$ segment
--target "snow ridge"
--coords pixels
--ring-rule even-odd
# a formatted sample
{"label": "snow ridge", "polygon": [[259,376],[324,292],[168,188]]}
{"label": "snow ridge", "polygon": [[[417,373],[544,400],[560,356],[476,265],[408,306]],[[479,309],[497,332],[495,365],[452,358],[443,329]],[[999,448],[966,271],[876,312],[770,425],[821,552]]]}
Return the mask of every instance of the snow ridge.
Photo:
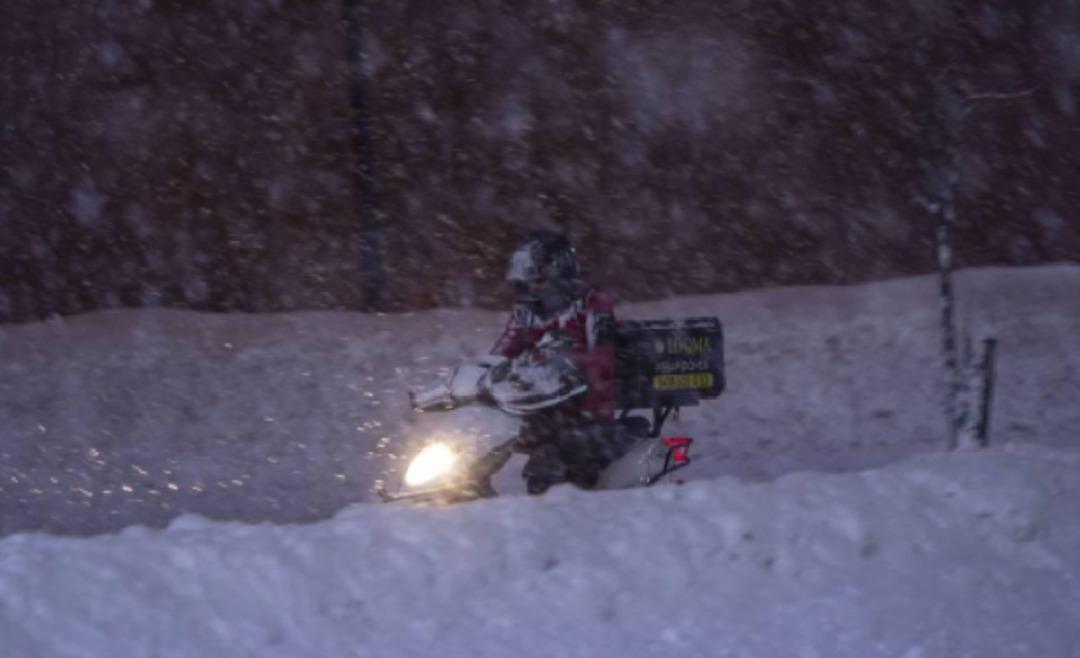
{"label": "snow ridge", "polygon": [[5,656],[65,658],[100,656],[220,657],[459,656],[723,656],[753,658],[812,656],[839,658],[966,656],[1013,658],[1074,655],[1080,635],[1080,499],[1079,456],[1071,450],[1016,446],[977,453],[930,455],[875,471],[834,475],[798,473],[765,483],[745,483],[729,478],[647,490],[587,494],[563,487],[542,498],[508,498],[443,509],[359,505],[317,525],[290,526],[223,524],[185,515],[163,531],[138,528],[86,540],[22,534],[0,540],[0,618]]}

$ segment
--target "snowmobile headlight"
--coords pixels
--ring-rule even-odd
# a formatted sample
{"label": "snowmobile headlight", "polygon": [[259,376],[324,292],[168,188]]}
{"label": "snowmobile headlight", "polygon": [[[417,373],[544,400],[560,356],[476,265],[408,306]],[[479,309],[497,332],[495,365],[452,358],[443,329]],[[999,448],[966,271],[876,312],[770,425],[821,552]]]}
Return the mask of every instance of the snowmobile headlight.
{"label": "snowmobile headlight", "polygon": [[421,486],[447,474],[452,470],[457,460],[457,455],[445,444],[438,443],[427,446],[423,449],[411,460],[404,477],[405,485],[412,487]]}

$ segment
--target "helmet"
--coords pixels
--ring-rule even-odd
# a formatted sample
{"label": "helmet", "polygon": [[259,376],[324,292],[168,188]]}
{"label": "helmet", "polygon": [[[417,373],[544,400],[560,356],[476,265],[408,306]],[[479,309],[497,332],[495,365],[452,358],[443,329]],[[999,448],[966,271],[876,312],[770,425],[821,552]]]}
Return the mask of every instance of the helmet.
{"label": "helmet", "polygon": [[575,250],[567,237],[558,231],[542,230],[531,234],[520,243],[511,257],[506,279],[517,291],[518,301],[542,316],[550,315],[568,306],[581,287],[581,271]]}

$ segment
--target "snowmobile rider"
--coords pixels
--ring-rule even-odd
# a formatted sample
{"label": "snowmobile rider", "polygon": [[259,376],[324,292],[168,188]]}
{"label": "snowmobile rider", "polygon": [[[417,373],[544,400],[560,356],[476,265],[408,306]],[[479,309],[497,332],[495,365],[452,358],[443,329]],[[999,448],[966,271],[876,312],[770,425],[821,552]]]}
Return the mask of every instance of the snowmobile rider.
{"label": "snowmobile rider", "polygon": [[573,364],[577,384],[569,384],[539,409],[524,416],[520,444],[531,456],[523,472],[529,493],[541,493],[554,484],[567,481],[586,488],[594,486],[599,472],[608,462],[609,442],[615,409],[614,386],[615,355],[614,346],[615,323],[613,301],[609,295],[584,281],[576,253],[568,238],[558,231],[542,230],[531,234],[522,241],[511,257],[506,280],[515,288],[516,302],[506,328],[492,349],[492,354],[519,362],[541,363],[554,357],[563,358]]}

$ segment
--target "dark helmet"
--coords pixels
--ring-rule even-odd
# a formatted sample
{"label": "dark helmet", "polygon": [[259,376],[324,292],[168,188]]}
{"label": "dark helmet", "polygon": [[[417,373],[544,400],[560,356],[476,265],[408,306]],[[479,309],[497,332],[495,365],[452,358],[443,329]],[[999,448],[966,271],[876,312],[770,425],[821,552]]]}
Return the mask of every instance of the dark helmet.
{"label": "dark helmet", "polygon": [[581,290],[581,270],[574,248],[567,237],[562,233],[550,230],[541,230],[528,235],[518,246],[511,257],[506,279],[517,291],[519,303],[524,304],[540,315],[549,315],[566,307]]}

